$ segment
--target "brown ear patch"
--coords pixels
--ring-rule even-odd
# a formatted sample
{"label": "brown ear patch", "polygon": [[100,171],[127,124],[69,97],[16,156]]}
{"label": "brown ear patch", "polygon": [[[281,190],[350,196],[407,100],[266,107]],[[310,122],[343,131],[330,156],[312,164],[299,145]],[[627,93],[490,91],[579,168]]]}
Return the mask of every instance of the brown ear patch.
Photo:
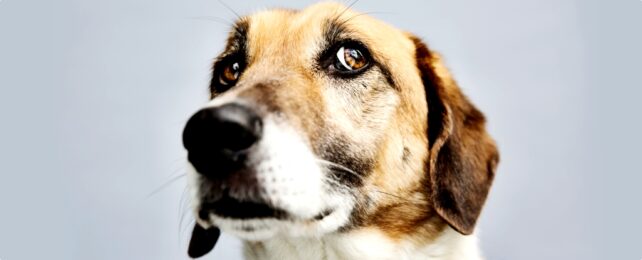
{"label": "brown ear patch", "polygon": [[416,47],[416,56],[417,64],[424,86],[428,108],[428,121],[429,155],[427,167],[430,193],[433,206],[438,214],[460,233],[465,234],[471,234],[474,230],[475,225],[484,203],[491,185],[499,158],[498,152],[495,144],[485,130],[485,118],[462,93],[441,63],[439,56],[433,53],[417,38],[411,37]]}

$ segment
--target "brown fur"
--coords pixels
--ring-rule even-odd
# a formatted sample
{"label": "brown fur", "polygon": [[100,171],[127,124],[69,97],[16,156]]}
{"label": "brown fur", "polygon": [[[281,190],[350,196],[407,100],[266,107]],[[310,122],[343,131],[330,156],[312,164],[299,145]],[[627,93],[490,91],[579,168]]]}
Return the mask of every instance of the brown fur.
{"label": "brown fur", "polygon": [[[485,118],[461,92],[437,56],[418,39],[372,18],[352,12],[337,4],[322,3],[300,12],[285,10],[266,11],[244,18],[237,28],[242,28],[245,35],[240,36],[238,29],[231,34],[226,53],[239,46],[234,41],[239,37],[245,37],[247,64],[238,84],[228,91],[257,104],[265,114],[276,114],[294,125],[319,157],[344,165],[359,173],[362,177],[353,179],[359,203],[353,214],[352,222],[343,232],[366,227],[379,229],[393,239],[410,238],[422,243],[433,240],[448,224],[464,235],[472,233],[491,184],[498,159],[498,153],[494,143],[485,130]],[[324,39],[333,37],[356,38],[366,45],[377,65],[353,81],[332,79],[326,75],[316,64],[318,53],[322,52]],[[228,94],[213,92],[212,97]]]}

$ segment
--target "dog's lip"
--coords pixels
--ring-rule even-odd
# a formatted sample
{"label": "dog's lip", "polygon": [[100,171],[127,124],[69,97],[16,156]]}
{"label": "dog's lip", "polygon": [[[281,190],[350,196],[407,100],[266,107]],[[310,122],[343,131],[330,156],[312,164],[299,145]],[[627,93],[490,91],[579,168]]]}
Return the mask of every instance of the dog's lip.
{"label": "dog's lip", "polygon": [[209,214],[214,214],[224,218],[239,219],[243,220],[248,219],[273,218],[278,219],[285,219],[288,215],[284,210],[276,208],[264,202],[248,201],[243,201],[227,196],[223,196],[218,201],[203,203],[199,211],[199,217],[202,219],[208,219]]}
{"label": "dog's lip", "polygon": [[[212,214],[225,218],[242,220],[255,219],[262,219],[269,218],[281,220],[292,220],[297,219],[288,214],[285,210],[274,207],[265,202],[243,201],[227,196],[223,196],[219,200],[202,204],[198,213],[200,218],[204,220],[209,219],[209,215]],[[333,208],[321,211],[321,212],[308,220],[317,221],[322,220],[334,212]]]}

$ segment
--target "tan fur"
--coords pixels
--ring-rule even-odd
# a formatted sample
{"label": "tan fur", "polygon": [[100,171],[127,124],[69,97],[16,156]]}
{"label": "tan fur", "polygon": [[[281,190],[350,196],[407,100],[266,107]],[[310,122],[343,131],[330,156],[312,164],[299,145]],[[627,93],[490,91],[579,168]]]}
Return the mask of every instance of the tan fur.
{"label": "tan fur", "polygon": [[[352,232],[367,229],[377,229],[393,241],[409,241],[418,247],[429,244],[440,236],[449,225],[464,234],[470,234],[490,186],[498,158],[494,143],[484,130],[484,118],[463,95],[438,56],[429,50],[415,37],[370,17],[356,13],[339,4],[321,2],[302,11],[280,10],[265,11],[243,18],[249,26],[247,47],[249,60],[237,86],[224,93],[213,93],[213,96],[234,95],[259,104],[264,113],[276,113],[294,125],[317,154],[325,152],[330,138],[340,136],[347,154],[367,159],[371,164],[360,191],[360,199],[370,204],[357,206],[359,218]],[[362,41],[369,49],[374,59],[389,70],[395,86],[389,85],[378,70],[370,70],[362,76],[367,88],[333,79],[319,72],[314,66],[314,61],[322,46],[324,24],[336,16],[348,29],[349,35]],[[444,111],[429,111],[427,89],[434,90],[436,101]],[[436,127],[443,128],[431,144],[427,133]],[[446,194],[459,202],[457,209],[449,209],[449,201],[444,201]],[[434,117],[440,126],[429,125],[429,117]],[[442,154],[445,146],[451,154]],[[475,187],[461,187],[471,182]],[[447,177],[437,171],[449,172]],[[432,85],[426,86],[426,77]]]}

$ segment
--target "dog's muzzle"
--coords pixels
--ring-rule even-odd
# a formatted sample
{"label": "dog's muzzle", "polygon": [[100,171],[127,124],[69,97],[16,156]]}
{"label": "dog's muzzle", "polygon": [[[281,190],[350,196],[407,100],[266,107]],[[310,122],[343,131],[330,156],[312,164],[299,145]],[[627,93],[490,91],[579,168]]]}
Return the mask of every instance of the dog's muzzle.
{"label": "dog's muzzle", "polygon": [[[208,219],[208,215],[213,213],[221,216],[240,219],[268,217],[278,217],[284,215],[281,211],[273,209],[254,192],[259,188],[252,169],[248,169],[247,164],[248,158],[254,148],[261,138],[263,129],[263,123],[261,119],[251,108],[235,103],[214,107],[204,108],[193,115],[188,121],[183,133],[183,143],[188,152],[188,159],[198,173],[204,177],[206,181],[215,185],[213,190],[208,190],[200,205],[199,214],[200,219]],[[241,197],[234,194],[246,194]]]}

